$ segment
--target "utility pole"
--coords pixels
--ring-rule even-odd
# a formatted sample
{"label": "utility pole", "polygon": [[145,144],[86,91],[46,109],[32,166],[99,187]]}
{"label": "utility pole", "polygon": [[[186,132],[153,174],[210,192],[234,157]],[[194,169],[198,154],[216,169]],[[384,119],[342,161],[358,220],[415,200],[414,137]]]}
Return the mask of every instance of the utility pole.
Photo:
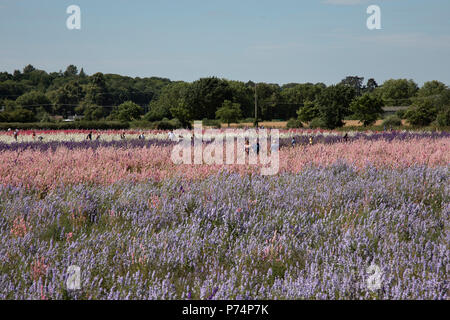
{"label": "utility pole", "polygon": [[258,116],[257,99],[257,84],[255,81],[255,119],[254,124],[257,129],[258,126]]}

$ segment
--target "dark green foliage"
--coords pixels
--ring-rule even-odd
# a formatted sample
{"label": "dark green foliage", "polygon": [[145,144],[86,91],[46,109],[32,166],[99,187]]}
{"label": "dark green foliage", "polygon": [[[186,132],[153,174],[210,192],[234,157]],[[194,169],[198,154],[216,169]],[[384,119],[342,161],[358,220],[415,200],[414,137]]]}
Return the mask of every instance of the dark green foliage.
{"label": "dark green foliage", "polygon": [[401,126],[402,125],[402,121],[401,120],[398,116],[394,115],[387,117],[383,122],[383,126],[387,127],[388,128]]}
{"label": "dark green foliage", "polygon": [[391,79],[386,81],[380,89],[381,91],[382,97],[386,105],[395,106],[406,106],[412,104],[412,99],[416,94],[418,90],[418,86],[413,80],[401,79]]}
{"label": "dark green foliage", "polygon": [[109,117],[110,120],[118,120],[124,122],[129,122],[135,120],[139,120],[144,111],[143,108],[136,104],[131,101],[128,101],[123,103],[116,108],[114,109]]}
{"label": "dark green foliage", "polygon": [[45,109],[45,111],[50,112],[52,108],[51,107],[51,103],[47,96],[41,92],[37,91],[31,91],[24,94],[17,98],[16,103],[16,105],[24,109],[30,110],[34,113],[36,113],[38,108],[41,107]]}
{"label": "dark green foliage", "polygon": [[415,104],[408,109],[405,115],[406,118],[411,125],[424,126],[428,125],[436,119],[437,113],[437,109],[433,99],[423,99],[415,102]]}
{"label": "dark green foliage", "polygon": [[215,118],[215,114],[225,100],[232,100],[232,92],[231,88],[226,80],[219,79],[214,77],[202,78],[192,83],[189,88],[184,99],[184,106],[187,110],[187,113],[191,115],[192,118],[197,119],[201,119],[205,117],[209,119]]}
{"label": "dark green foliage", "polygon": [[154,129],[161,130],[172,130],[176,129],[181,128],[183,127],[182,123],[177,119],[167,120],[168,119],[164,119],[162,120],[154,123]]}
{"label": "dark green foliage", "polygon": [[[84,108],[84,112],[83,113],[84,115],[83,120],[88,121],[98,121],[104,117],[105,116],[105,112],[103,108],[99,106],[91,105],[93,106],[88,106]],[[117,119],[111,119],[114,120],[119,120]]]}
{"label": "dark green foliage", "polygon": [[[190,126],[191,121],[197,119],[214,119],[223,102],[227,100],[234,104],[240,104],[240,115],[238,119],[255,117],[255,86],[257,91],[258,120],[288,119],[296,117],[303,122],[310,122],[313,118],[321,117],[327,128],[339,128],[350,115],[349,106],[354,97],[368,93],[383,99],[389,105],[414,105],[419,112],[409,112],[410,118],[415,123],[428,123],[430,116],[421,114],[420,104],[423,99],[432,99],[435,109],[431,116],[433,123],[439,113],[441,123],[445,117],[445,109],[450,103],[450,89],[443,83],[436,81],[428,81],[419,90],[414,81],[405,79],[388,80],[381,87],[372,77],[364,87],[362,77],[354,76],[346,77],[339,85],[328,87],[322,83],[291,83],[281,86],[277,84],[234,81],[215,77],[203,78],[190,83],[180,81],[172,82],[168,79],[156,77],[144,78],[135,78],[113,74],[105,74],[98,72],[90,76],[85,73],[83,69],[71,64],[63,71],[47,73],[28,64],[22,71],[16,70],[11,74],[7,72],[0,72],[0,108],[7,112],[2,114],[0,121],[11,121],[10,114],[18,108],[27,109],[33,112],[35,120],[46,121],[53,116],[61,116],[65,118],[75,115],[84,115],[88,120],[120,119],[124,121],[140,121],[140,117],[118,116],[118,106],[129,101],[141,107],[145,122],[161,121],[165,118],[178,118],[185,128]],[[12,118],[22,118],[25,114],[21,111]],[[420,118],[427,118],[423,122]],[[401,118],[405,115],[399,114]]]}
{"label": "dark green foliage", "polygon": [[374,123],[383,113],[383,101],[379,98],[370,94],[365,94],[362,96],[357,98],[351,103],[350,110],[355,114],[356,118],[362,122],[364,126],[368,126]]}
{"label": "dark green foliage", "polygon": [[401,119],[405,119],[406,110],[399,110],[396,112],[396,116]]}
{"label": "dark green foliage", "polygon": [[417,95],[420,97],[426,97],[438,95],[442,94],[447,88],[447,87],[444,83],[435,80],[431,81],[425,82],[423,86],[418,90]]}
{"label": "dark green foliage", "polygon": [[221,121],[219,120],[214,120],[206,119],[206,118],[202,120],[202,125],[205,126],[211,127],[219,129],[221,128]]}
{"label": "dark green foliage", "polygon": [[310,123],[309,122],[309,127],[313,129],[322,128],[326,128],[326,124],[324,120],[321,118],[317,117],[313,119],[312,119]]}
{"label": "dark green foliage", "polygon": [[299,120],[305,122],[309,122],[313,119],[320,116],[320,112],[317,106],[314,102],[309,101],[305,101],[304,105],[298,109],[297,113],[298,117]]}
{"label": "dark green foliage", "polygon": [[35,114],[31,111],[27,109],[19,108],[18,108],[13,111],[8,112],[4,112],[4,117],[7,122],[25,122],[23,123],[33,122],[37,120]]}
{"label": "dark green foliage", "polygon": [[232,103],[231,101],[227,100],[225,100],[222,105],[222,107],[217,110],[216,113],[216,118],[220,119],[222,122],[227,123],[229,128],[230,123],[233,122],[237,122],[238,120],[241,116],[240,104],[236,103]]}
{"label": "dark green foliage", "polygon": [[357,96],[360,96],[362,93],[363,87],[363,83],[364,77],[352,76],[348,76],[340,82],[340,84],[349,86],[353,88]]}
{"label": "dark green foliage", "polygon": [[75,121],[73,122],[67,122],[45,123],[41,122],[25,123],[0,123],[0,130],[6,130],[9,128],[17,128],[21,130],[34,129],[38,130],[39,129],[58,130],[81,129],[88,129],[111,130],[128,129],[130,124],[114,121]]}
{"label": "dark green foliage", "polygon": [[149,111],[144,117],[145,120],[150,121],[158,121],[171,116],[171,108],[175,108],[179,106],[179,102],[185,97],[189,88],[189,84],[182,82],[176,82],[170,84],[163,88],[160,95],[158,99],[152,100],[149,106]]}
{"label": "dark green foliage", "polygon": [[376,79],[371,78],[369,79],[368,79],[367,83],[365,89],[364,87],[365,92],[369,92],[369,93],[373,92],[377,87],[378,89],[378,85],[376,81],[374,80]]}
{"label": "dark green foliage", "polygon": [[289,119],[286,125],[286,126],[288,129],[293,128],[302,128],[303,126],[302,122],[299,120],[294,118],[290,118],[292,119]]}
{"label": "dark green foliage", "polygon": [[350,114],[350,110],[349,107],[351,102],[355,97],[356,94],[354,89],[351,86],[339,84],[339,85],[330,86],[323,90],[317,99],[317,106],[320,113],[320,117],[325,125],[325,128],[330,129],[335,129],[336,127],[340,127],[344,125],[343,121],[344,117]]}
{"label": "dark green foliage", "polygon": [[443,127],[446,126],[450,126],[450,108],[448,105],[446,108],[437,115],[436,121],[438,125]]}

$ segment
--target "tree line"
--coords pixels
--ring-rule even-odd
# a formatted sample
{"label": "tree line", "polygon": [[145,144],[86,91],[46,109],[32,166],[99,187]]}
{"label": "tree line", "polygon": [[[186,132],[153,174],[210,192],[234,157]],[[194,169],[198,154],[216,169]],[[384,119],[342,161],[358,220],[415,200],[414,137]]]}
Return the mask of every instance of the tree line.
{"label": "tree line", "polygon": [[[366,126],[370,125],[383,115],[383,106],[409,106],[408,111],[398,113],[399,118],[407,119],[411,124],[424,126],[433,123],[443,126],[449,126],[450,90],[445,84],[435,80],[427,82],[420,88],[413,80],[403,79],[390,79],[380,85],[372,78],[365,82],[363,77],[349,76],[337,84],[328,86],[322,83],[290,83],[281,86],[277,84],[234,81],[212,77],[202,78],[192,82],[174,81],[158,77],[144,78],[98,73],[90,75],[70,64],[65,71],[48,73],[28,65],[22,71],[17,70],[12,73],[0,72],[0,122],[51,122],[58,116],[65,118],[76,115],[87,121],[119,121],[123,122],[140,121],[154,122],[171,119],[179,126],[189,126],[192,120],[218,119],[223,122],[271,120],[288,120],[296,126],[307,125],[332,129],[342,126],[344,118],[359,120]],[[258,119],[255,119],[255,95],[256,99]]]}

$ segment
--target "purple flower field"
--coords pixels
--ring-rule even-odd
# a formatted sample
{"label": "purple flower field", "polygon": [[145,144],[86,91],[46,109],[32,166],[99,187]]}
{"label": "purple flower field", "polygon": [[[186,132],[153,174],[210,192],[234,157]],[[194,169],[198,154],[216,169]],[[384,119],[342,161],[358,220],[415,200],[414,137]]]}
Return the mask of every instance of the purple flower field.
{"label": "purple flower field", "polygon": [[[360,171],[343,162],[322,168],[310,167],[296,174],[282,174],[270,177],[224,173],[189,183],[174,179],[141,183],[118,183],[108,186],[83,185],[67,186],[49,191],[0,186],[0,299],[448,299],[450,286],[449,217],[450,209],[449,168],[420,166],[398,169],[378,169],[370,166]],[[66,287],[67,269],[71,264],[81,268],[81,290],[68,291]],[[369,291],[367,268],[374,263],[381,269],[381,288]]]}

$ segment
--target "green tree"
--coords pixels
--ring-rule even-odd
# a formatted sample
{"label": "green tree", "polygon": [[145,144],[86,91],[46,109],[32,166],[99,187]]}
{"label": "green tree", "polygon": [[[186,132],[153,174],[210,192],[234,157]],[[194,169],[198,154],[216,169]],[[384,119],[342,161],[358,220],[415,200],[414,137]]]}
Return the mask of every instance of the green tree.
{"label": "green tree", "polygon": [[15,110],[11,112],[10,111],[8,118],[9,118],[9,122],[24,122],[26,123],[31,122],[35,122],[36,118],[33,112],[27,109],[19,108]]}
{"label": "green tree", "polygon": [[320,117],[323,121],[324,125],[329,129],[334,129],[343,126],[343,120],[345,116],[350,114],[349,106],[351,102],[354,98],[356,94],[354,88],[350,86],[346,85],[339,84],[337,85],[329,86],[321,92],[317,99],[316,103],[320,113]]}
{"label": "green tree", "polygon": [[152,100],[149,105],[149,112],[144,116],[145,120],[150,121],[158,121],[171,116],[171,108],[178,107],[180,99],[184,99],[189,89],[189,84],[184,82],[174,82],[164,87],[161,92],[160,96],[156,99]]}
{"label": "green tree", "polygon": [[239,81],[227,81],[231,89],[232,93],[232,102],[237,103],[241,105],[242,116],[245,118],[254,117],[254,84],[252,87],[250,84]]}
{"label": "green tree", "polygon": [[[49,95],[53,103],[53,113],[62,115],[65,117],[73,113],[74,108],[79,105],[83,98],[85,93],[84,94],[83,88],[78,81],[72,81],[65,84],[58,89],[49,93]],[[79,113],[83,113],[83,109],[82,111]]]}
{"label": "green tree", "polygon": [[368,79],[365,89],[368,92],[373,92],[377,87],[378,89],[378,85],[376,81],[374,80],[376,79],[371,78],[369,79]]}
{"label": "green tree", "polygon": [[447,87],[444,83],[435,80],[431,81],[425,82],[423,86],[418,90],[417,95],[420,97],[425,97],[437,95],[441,95],[447,88]]}
{"label": "green tree", "polygon": [[298,120],[308,123],[313,119],[320,116],[320,111],[314,102],[310,101],[305,101],[304,105],[298,109],[297,113],[298,117]]}
{"label": "green tree", "polygon": [[29,88],[22,83],[21,83],[14,80],[7,80],[3,82],[0,82],[0,95],[2,98],[15,99],[26,92]]}
{"label": "green tree", "polygon": [[91,76],[89,84],[87,86],[86,91],[85,102],[90,105],[95,105],[104,106],[108,105],[110,100],[108,95],[109,93],[107,89],[104,75],[99,72]]}
{"label": "green tree", "polygon": [[124,122],[129,122],[135,120],[139,120],[144,111],[143,108],[131,101],[128,101],[123,103],[116,108],[114,109],[109,118],[112,120],[118,120]]}
{"label": "green tree", "polygon": [[398,116],[394,115],[392,115],[388,117],[382,122],[383,126],[388,127],[398,127],[402,125],[402,121],[401,120]]}
{"label": "green tree", "polygon": [[364,77],[352,76],[348,76],[340,82],[340,84],[345,85],[347,85],[353,88],[354,89],[357,96],[360,96],[362,92],[363,88],[363,83]]}
{"label": "green tree", "polygon": [[411,125],[424,126],[428,125],[436,119],[437,113],[437,109],[434,103],[433,99],[422,99],[415,102],[415,104],[410,107],[406,112],[405,117]]}
{"label": "green tree", "polygon": [[16,99],[16,104],[20,107],[31,111],[35,113],[38,108],[41,107],[46,111],[49,112],[51,111],[51,102],[47,96],[43,93],[35,90],[26,93],[22,95]]}
{"label": "green tree", "polygon": [[385,81],[381,88],[383,101],[385,100],[386,105],[397,106],[410,105],[412,102],[412,98],[417,94],[418,88],[417,84],[413,80],[401,79],[392,79]]}
{"label": "green tree", "polygon": [[86,78],[87,77],[86,73],[85,73],[83,68],[81,68],[79,75],[80,78]]}
{"label": "green tree", "polygon": [[73,77],[77,75],[78,74],[78,70],[76,66],[72,65],[69,65],[66,69],[65,73],[64,71],[64,76],[67,77]]}
{"label": "green tree", "polygon": [[445,109],[440,112],[437,116],[436,121],[439,126],[450,126],[450,107],[447,106]]}
{"label": "green tree", "polygon": [[217,110],[216,113],[216,118],[221,120],[222,122],[227,123],[229,128],[231,122],[237,122],[242,115],[239,103],[233,103],[229,100],[225,100],[222,105],[222,107]]}
{"label": "green tree", "polygon": [[89,121],[97,121],[103,118],[105,115],[104,109],[100,106],[91,105],[84,108],[84,114],[83,119]]}
{"label": "green tree", "polygon": [[170,110],[171,113],[174,118],[179,120],[181,123],[183,128],[184,127],[191,127],[191,122],[194,118],[190,108],[188,108],[188,107],[184,99],[185,98],[180,98],[176,106],[172,107]]}
{"label": "green tree", "polygon": [[193,82],[190,86],[185,98],[186,107],[189,109],[189,113],[192,114],[195,119],[204,119],[202,118],[214,119],[216,110],[220,108],[224,100],[232,100],[232,91],[227,81],[213,77],[208,78],[202,78]]}
{"label": "green tree", "polygon": [[309,83],[303,84],[293,84],[286,86],[282,86],[281,97],[285,103],[294,104],[299,104],[299,105],[303,104],[307,101],[314,101],[326,87],[324,84],[320,83],[315,84]]}
{"label": "green tree", "polygon": [[35,70],[37,70],[30,64],[28,64],[25,68],[24,66],[23,73],[25,75],[26,75],[34,71]]}
{"label": "green tree", "polygon": [[370,94],[364,94],[364,95],[353,100],[350,106],[350,109],[355,115],[363,124],[364,126],[368,126],[374,123],[377,119],[377,118],[383,114],[383,102],[380,98],[373,96]]}

